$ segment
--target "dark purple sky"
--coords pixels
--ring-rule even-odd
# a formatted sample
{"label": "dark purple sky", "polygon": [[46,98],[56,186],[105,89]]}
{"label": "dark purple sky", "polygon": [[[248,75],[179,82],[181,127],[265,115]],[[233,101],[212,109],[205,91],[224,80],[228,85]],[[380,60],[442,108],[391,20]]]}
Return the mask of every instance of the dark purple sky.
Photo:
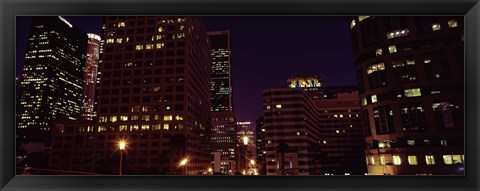
{"label": "dark purple sky", "polygon": [[[202,17],[208,31],[223,30],[230,29],[231,38],[234,103],[234,109],[239,120],[254,120],[258,117],[263,115],[262,106],[262,90],[274,87],[285,87],[288,77],[299,75],[316,75],[323,81],[326,86],[339,85],[352,85],[356,84],[354,73],[353,57],[347,17],[318,16],[213,16],[211,17]],[[23,64],[30,23],[30,17],[17,17],[17,76],[21,73],[21,68]],[[102,24],[102,17],[64,17],[71,23],[87,33],[100,33]]]}

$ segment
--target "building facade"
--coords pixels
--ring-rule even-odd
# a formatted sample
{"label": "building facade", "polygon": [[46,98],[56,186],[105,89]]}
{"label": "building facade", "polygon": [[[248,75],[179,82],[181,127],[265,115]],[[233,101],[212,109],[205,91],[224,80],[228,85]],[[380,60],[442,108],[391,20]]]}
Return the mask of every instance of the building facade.
{"label": "building facade", "polygon": [[264,141],[265,149],[266,175],[307,175],[314,174],[320,167],[319,158],[314,158],[321,152],[317,148],[321,139],[320,131],[319,127],[320,121],[316,107],[312,99],[308,95],[304,89],[298,88],[275,88],[263,90],[264,115],[265,143]]}
{"label": "building facade", "polygon": [[231,59],[230,40],[230,32],[227,30],[223,31],[216,31],[208,32],[209,39],[211,46],[211,52],[212,62],[211,66],[212,70],[211,85],[211,103],[212,101],[211,110],[212,112],[227,111],[233,111],[233,100],[232,77]]}
{"label": "building facade", "polygon": [[87,53],[86,55],[85,70],[83,85],[82,102],[81,112],[82,118],[88,120],[92,120],[95,115],[94,109],[95,101],[95,96],[97,80],[97,70],[99,62],[100,50],[101,37],[97,34],[87,33],[88,38]]}
{"label": "building facade", "polygon": [[236,115],[231,111],[226,112],[211,112],[212,119],[211,142],[211,149],[212,155],[215,153],[220,153],[220,157],[221,161],[213,161],[217,163],[219,162],[222,163],[221,173],[228,174],[235,173],[238,165],[235,161],[239,153],[236,151],[238,150],[237,146],[240,142],[237,138],[237,133],[239,129],[237,125]]}
{"label": "building facade", "polygon": [[463,119],[464,113],[464,68],[463,17],[448,16],[436,17],[427,16],[411,17],[387,17],[359,16],[350,18],[351,31],[355,60],[355,67],[360,94],[367,146],[366,152],[369,174],[393,174],[428,175],[463,174],[464,154],[464,124]]}
{"label": "building facade", "polygon": [[[157,17],[135,16],[110,16],[104,18],[102,60],[100,68],[101,78],[99,86],[97,120],[92,124],[63,124],[65,131],[59,130],[52,140],[58,144],[53,148],[61,154],[51,158],[50,163],[52,167],[61,167],[74,170],[102,172],[106,174],[162,174],[166,175],[183,174],[193,175],[206,173],[210,167],[210,125],[211,121],[210,110],[210,89],[211,67],[208,37],[201,19],[197,17]],[[61,153],[69,143],[79,148],[74,152]],[[124,149],[120,149],[119,144],[122,140],[126,143]],[[118,167],[122,157],[122,172]],[[70,158],[66,163],[60,160]],[[62,129],[62,124],[58,124],[58,129]],[[74,136],[73,140],[65,138]],[[74,130],[68,127],[75,126]]]}
{"label": "building facade", "polygon": [[18,101],[17,120],[17,146],[21,146],[23,143],[36,142],[45,144],[47,150],[50,146],[52,121],[57,120],[75,120],[79,118],[81,105],[83,76],[87,43],[87,35],[71,24],[64,18],[51,16],[52,17],[32,17],[32,21],[22,74],[22,80],[20,86],[20,93]]}
{"label": "building facade", "polygon": [[256,128],[256,161],[257,173],[261,175],[266,175],[266,166],[265,157],[266,153],[265,148],[265,130],[263,126],[264,126],[264,120],[263,116],[258,118],[255,122]]}
{"label": "building facade", "polygon": [[[343,175],[362,175],[367,174],[364,151],[365,147],[364,144],[363,123],[360,110],[360,102],[358,92],[351,93],[349,88],[345,94],[345,88],[339,87],[335,95],[331,94],[323,99],[318,99],[314,101],[317,108],[320,119],[320,134],[321,142],[318,148],[321,150],[320,163],[322,167],[316,174]],[[328,87],[329,93],[333,93],[336,87]]]}

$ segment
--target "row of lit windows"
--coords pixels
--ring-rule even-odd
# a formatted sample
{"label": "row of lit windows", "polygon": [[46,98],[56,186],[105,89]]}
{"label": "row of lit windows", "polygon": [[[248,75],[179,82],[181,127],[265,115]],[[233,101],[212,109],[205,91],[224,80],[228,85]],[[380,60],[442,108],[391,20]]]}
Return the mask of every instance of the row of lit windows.
{"label": "row of lit windows", "polygon": [[[420,88],[414,88],[410,89],[405,89],[404,92],[404,96],[407,97],[417,97],[422,96]],[[371,103],[376,103],[377,101],[377,95],[370,95]],[[368,104],[367,99],[367,97],[366,97],[362,99],[362,106],[366,106]],[[402,97],[402,95],[397,95],[397,97]]]}
{"label": "row of lit windows", "polygon": [[[102,117],[99,117],[99,122],[104,123],[109,121],[111,122],[124,121],[129,121],[128,116],[110,116],[108,121],[108,118],[104,116],[100,116]],[[173,119],[173,115],[164,115],[163,118],[164,121],[172,121]],[[141,115],[142,121],[150,121],[150,115]],[[131,121],[135,121],[139,120],[139,116],[137,115],[134,115],[129,117]],[[183,121],[183,117],[180,115],[176,115],[175,118],[176,121]],[[157,121],[160,119],[159,116],[160,115],[155,115],[154,118],[155,121]]]}
{"label": "row of lit windows", "polygon": [[[445,165],[463,164],[464,162],[464,155],[443,155],[443,161]],[[409,155],[408,154],[407,159],[409,165],[418,165],[417,155]],[[428,165],[435,165],[435,159],[434,155],[425,155],[425,164]],[[402,164],[402,160],[400,156],[398,155],[393,155],[392,158],[392,163],[390,164],[396,165],[400,165]],[[368,165],[375,165],[376,163],[376,157],[372,156],[368,157],[367,157],[366,161]],[[379,165],[387,165],[386,160],[386,156],[384,155],[380,155],[379,158]]]}

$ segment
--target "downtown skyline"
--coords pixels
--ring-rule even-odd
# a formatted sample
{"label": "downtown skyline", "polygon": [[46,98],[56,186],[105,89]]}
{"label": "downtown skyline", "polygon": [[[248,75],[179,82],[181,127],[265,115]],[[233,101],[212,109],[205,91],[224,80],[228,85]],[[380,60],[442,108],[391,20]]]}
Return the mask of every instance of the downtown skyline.
{"label": "downtown skyline", "polygon": [[[316,75],[328,86],[343,85],[356,85],[356,81],[353,67],[353,57],[347,17],[319,16],[286,17],[278,16],[210,16],[202,18],[207,31],[213,31],[230,30],[231,38],[233,89],[235,110],[238,120],[254,120],[263,115],[262,104],[262,90],[273,87],[284,87],[287,83],[287,79],[293,76]],[[25,53],[28,33],[31,17],[17,17],[17,76],[20,75]],[[101,34],[102,17],[78,16],[64,16],[68,21],[85,33]],[[271,69],[275,67],[276,71],[272,73]],[[305,27],[309,30],[298,30]]]}
{"label": "downtown skyline", "polygon": [[[59,17],[33,17],[31,25],[26,18],[19,19],[30,26],[24,68],[22,61],[18,61],[17,86],[21,92],[17,100],[17,165],[22,166],[35,161],[40,167],[107,174],[122,174],[123,165],[127,174],[192,175],[340,175],[420,175],[463,174],[464,164],[463,80],[463,22],[460,17],[409,16],[303,17],[200,17],[158,16],[107,16],[102,19],[101,43],[96,42],[92,50],[100,53],[97,74],[88,69],[90,51],[85,51],[86,35],[94,25],[82,28],[82,24],[95,23],[99,18],[67,18]],[[252,126],[255,119],[257,137],[239,136],[241,125],[247,120]],[[77,110],[87,107],[79,94],[89,99],[96,113]],[[90,93],[81,90],[81,79],[93,82]],[[38,143],[43,149],[35,154],[40,160],[31,157],[29,149]],[[328,31],[329,22],[347,28],[347,34],[343,35],[334,27]],[[258,151],[247,148],[257,145]],[[19,33],[17,38],[26,37]],[[256,101],[257,92],[261,97]]]}

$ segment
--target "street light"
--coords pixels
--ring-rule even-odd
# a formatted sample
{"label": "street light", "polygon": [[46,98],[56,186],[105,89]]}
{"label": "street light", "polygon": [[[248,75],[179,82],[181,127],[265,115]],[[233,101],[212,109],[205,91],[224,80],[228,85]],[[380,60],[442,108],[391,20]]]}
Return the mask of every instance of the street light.
{"label": "street light", "polygon": [[123,151],[124,151],[126,146],[126,142],[124,140],[120,140],[118,144],[119,144],[120,155],[119,170],[119,175],[122,175],[122,167],[123,155]]}
{"label": "street light", "polygon": [[249,141],[249,140],[248,136],[243,136],[242,141],[243,139],[243,144],[246,145],[248,145]]}
{"label": "street light", "polygon": [[187,169],[188,157],[185,158],[180,161],[180,166],[184,166],[185,170],[185,176],[187,173]]}

